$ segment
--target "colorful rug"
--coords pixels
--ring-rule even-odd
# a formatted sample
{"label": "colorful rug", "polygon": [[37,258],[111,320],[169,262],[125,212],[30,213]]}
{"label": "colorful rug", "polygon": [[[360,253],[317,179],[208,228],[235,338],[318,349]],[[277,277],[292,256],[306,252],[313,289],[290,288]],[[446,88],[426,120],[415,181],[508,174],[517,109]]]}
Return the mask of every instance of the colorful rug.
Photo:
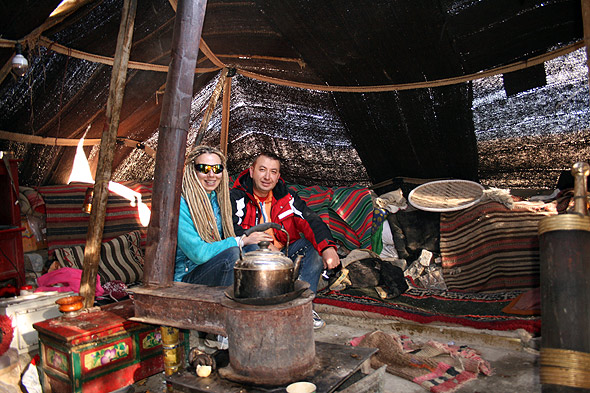
{"label": "colorful rug", "polygon": [[523,291],[514,291],[498,293],[464,293],[455,291],[429,290],[413,288],[396,298],[389,300],[381,300],[373,288],[348,288],[342,291],[332,291],[325,289],[318,292],[314,301],[316,305],[316,311],[336,313],[347,315],[380,318],[400,319],[422,323],[442,323],[459,325],[473,328],[506,331],[510,330],[523,329],[531,333],[540,333],[541,320],[539,316],[516,315],[503,312],[503,308],[509,305]]}
{"label": "colorful rug", "polygon": [[357,186],[330,188],[317,186],[305,187],[297,185],[289,185],[307,204],[313,210],[318,214],[329,227],[332,232],[334,239],[342,243],[347,249],[352,250],[359,248],[371,249],[371,227],[373,219],[373,206],[369,190],[365,187]]}
{"label": "colorful rug", "polygon": [[[349,249],[371,248],[371,227],[373,216],[373,209],[370,194],[367,188],[358,186],[333,188],[290,185],[291,189],[296,190],[310,208],[318,213],[331,230],[335,239]],[[45,201],[47,217],[47,231],[48,249],[51,254],[55,248],[85,244],[85,239],[89,216],[81,211],[86,191],[92,184],[78,183],[58,186],[42,186],[37,189]],[[107,241],[120,235],[138,229],[142,230],[142,235],[145,240],[145,229],[140,223],[137,205],[125,197],[109,192],[103,240]],[[122,182],[124,186],[133,193],[141,194],[142,202],[151,207],[152,183]]]}
{"label": "colorful rug", "polygon": [[377,353],[371,357],[371,366],[376,369],[385,365],[388,372],[416,383],[432,393],[448,393],[453,392],[462,387],[466,382],[476,379],[479,374],[492,375],[493,371],[489,363],[485,360],[474,350],[466,346],[451,345],[431,340],[423,344],[415,343],[408,337],[380,331],[375,331],[364,336],[353,339],[350,345],[380,349]]}
{"label": "colorful rug", "polygon": [[[85,245],[89,219],[89,215],[82,211],[86,190],[94,185],[85,183],[74,183],[76,184],[37,187],[37,191],[41,194],[45,202],[46,214],[47,242],[49,254],[53,256],[53,251],[57,248]],[[113,192],[109,192],[103,235],[103,242],[108,241],[118,236],[137,230],[141,231],[143,243],[146,236],[146,228],[140,223],[137,195],[141,195],[141,202],[150,207],[152,191],[151,183],[122,182],[123,192],[127,196],[122,196]]]}
{"label": "colorful rug", "polygon": [[515,202],[512,211],[499,202],[490,201],[480,203],[470,208],[456,212],[440,213],[440,246],[444,279],[448,289],[471,292],[509,290],[525,290],[534,288],[539,286],[540,265],[538,231],[538,222],[547,216],[556,214],[556,205],[530,202]]}

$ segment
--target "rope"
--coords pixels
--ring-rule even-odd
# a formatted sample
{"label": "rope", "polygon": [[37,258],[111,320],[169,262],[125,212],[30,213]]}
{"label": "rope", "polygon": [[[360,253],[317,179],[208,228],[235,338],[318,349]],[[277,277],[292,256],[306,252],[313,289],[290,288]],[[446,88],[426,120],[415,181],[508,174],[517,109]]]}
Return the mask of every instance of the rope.
{"label": "rope", "polygon": [[586,389],[590,388],[590,353],[581,352],[570,350],[551,348],[541,348],[540,369],[541,384],[547,384],[560,385]]}
{"label": "rope", "polygon": [[0,38],[0,47],[9,48],[14,48],[17,41],[13,40],[3,39],[5,38]]}
{"label": "rope", "polygon": [[[59,138],[51,137],[43,137],[9,132],[0,130],[0,139],[3,139],[21,143],[28,143],[52,146],[77,146],[81,140],[77,139]],[[150,157],[155,157],[156,151],[152,148],[139,141],[126,138],[118,137],[116,142],[119,142],[126,146],[144,150]],[[83,145],[86,146],[100,145],[102,139],[83,139]]]}
{"label": "rope", "polygon": [[267,60],[271,61],[284,62],[297,63],[301,68],[305,68],[306,64],[303,59],[295,58],[290,58],[271,56],[254,55],[236,54],[235,55],[231,54],[218,54],[216,58],[232,58],[252,60]]}
{"label": "rope", "polygon": [[432,81],[385,85],[363,86],[329,86],[296,82],[262,75],[253,72],[242,70],[237,71],[246,77],[279,85],[322,91],[335,92],[365,93],[372,92],[383,92],[437,87],[461,83],[477,79],[519,70],[540,64],[552,59],[574,51],[584,46],[584,41],[579,41],[560,49],[525,60],[488,70],[451,78],[446,78]]}

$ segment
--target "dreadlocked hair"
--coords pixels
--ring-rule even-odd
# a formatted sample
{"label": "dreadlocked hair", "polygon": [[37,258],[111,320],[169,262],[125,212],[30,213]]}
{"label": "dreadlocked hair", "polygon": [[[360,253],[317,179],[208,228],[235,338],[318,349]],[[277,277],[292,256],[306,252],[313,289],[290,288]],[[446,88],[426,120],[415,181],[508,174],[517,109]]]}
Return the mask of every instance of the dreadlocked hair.
{"label": "dreadlocked hair", "polygon": [[[222,240],[216,224],[216,219],[207,193],[198,178],[196,168],[194,163],[197,157],[203,154],[215,154],[220,157],[221,162],[225,168],[226,163],[226,159],[221,151],[213,147],[199,145],[192,150],[186,158],[182,186],[182,195],[187,202],[193,223],[200,237],[205,241],[209,243]],[[229,194],[229,177],[226,169],[222,173],[222,178],[220,183],[216,190],[217,198],[220,209],[222,221],[222,227],[225,238],[231,237],[235,237],[235,234],[231,217],[231,206]]]}

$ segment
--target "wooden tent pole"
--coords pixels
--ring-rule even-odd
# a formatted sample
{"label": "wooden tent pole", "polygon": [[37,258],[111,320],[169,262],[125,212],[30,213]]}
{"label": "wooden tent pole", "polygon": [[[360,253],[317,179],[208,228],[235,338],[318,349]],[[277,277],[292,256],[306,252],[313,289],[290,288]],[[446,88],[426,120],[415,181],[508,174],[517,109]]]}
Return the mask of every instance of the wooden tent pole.
{"label": "wooden tent pole", "polygon": [[214,90],[212,94],[207,108],[205,112],[195,139],[194,146],[200,145],[208,126],[211,117],[214,109],[216,105],[225,82],[228,71],[229,69],[225,68],[221,71],[219,79]]}
{"label": "wooden tent pole", "polygon": [[148,228],[143,281],[146,286],[171,286],[173,277],[177,239],[178,219],[182,178],[190,116],[190,107],[193,93],[194,71],[196,64],[202,27],[206,8],[207,0],[178,0],[171,53],[172,57],[167,77],[165,94],[163,98],[155,166],[151,219]]}
{"label": "wooden tent pole", "polygon": [[95,294],[97,274],[99,262],[108,195],[108,184],[111,178],[114,154],[126,79],[127,68],[132,41],[134,22],[138,0],[125,0],[122,11],[122,17],[117,42],[115,58],[111,77],[109,94],[107,102],[105,123],[102,135],[94,188],[93,205],[90,217],[86,240],[83,269],[80,290],[80,295],[84,297],[84,306],[88,308],[93,306]]}
{"label": "wooden tent pole", "polygon": [[224,82],[223,92],[222,107],[222,119],[221,128],[220,145],[220,149],[227,158],[228,132],[229,126],[230,106],[231,84],[232,79],[230,75],[230,77],[226,78]]}

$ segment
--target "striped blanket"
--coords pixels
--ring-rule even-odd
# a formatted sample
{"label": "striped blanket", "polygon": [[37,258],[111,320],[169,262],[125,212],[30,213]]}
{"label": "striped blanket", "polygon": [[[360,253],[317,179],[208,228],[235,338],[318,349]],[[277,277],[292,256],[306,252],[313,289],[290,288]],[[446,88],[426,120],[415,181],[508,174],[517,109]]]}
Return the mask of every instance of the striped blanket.
{"label": "striped blanket", "polygon": [[373,213],[373,205],[369,190],[365,187],[358,186],[330,188],[317,186],[306,187],[295,185],[288,185],[292,190],[296,191],[309,207],[317,213],[329,227],[335,240],[341,242],[347,249],[352,250],[359,248],[371,249],[371,241]]}
{"label": "striped blanket", "polygon": [[[85,245],[89,219],[89,215],[82,211],[86,190],[94,185],[85,183],[77,183],[67,185],[41,186],[36,189],[42,195],[46,206],[46,220],[48,252],[52,256],[55,249],[72,246]],[[152,187],[151,183],[122,182],[121,195],[111,191],[109,193],[103,235],[103,241],[108,241],[116,237],[138,229],[141,231],[144,243],[147,229],[140,223],[137,195],[141,196],[141,202],[150,207],[151,203]]]}
{"label": "striped blanket", "polygon": [[539,221],[546,216],[556,214],[555,204],[548,204],[528,202],[516,202],[512,211],[496,201],[486,201],[467,209],[454,212],[442,213],[440,219],[440,245],[444,280],[449,290],[473,292],[526,289],[538,287],[540,270],[539,243],[537,231]]}
{"label": "striped blanket", "polygon": [[[312,210],[316,211],[332,231],[334,238],[350,250],[358,248],[371,248],[371,228],[373,213],[372,201],[368,189],[360,186],[332,188],[290,185],[302,198]],[[89,215],[81,212],[86,190],[91,184],[78,183],[66,185],[38,187],[38,191],[46,203],[48,251],[52,254],[54,249],[85,244]],[[137,204],[124,196],[109,192],[103,239],[103,241],[108,241],[118,236],[137,229],[141,230],[144,242],[146,234],[145,227],[140,223]],[[151,207],[152,183],[123,182],[128,194],[133,195],[140,194],[143,203]]]}

